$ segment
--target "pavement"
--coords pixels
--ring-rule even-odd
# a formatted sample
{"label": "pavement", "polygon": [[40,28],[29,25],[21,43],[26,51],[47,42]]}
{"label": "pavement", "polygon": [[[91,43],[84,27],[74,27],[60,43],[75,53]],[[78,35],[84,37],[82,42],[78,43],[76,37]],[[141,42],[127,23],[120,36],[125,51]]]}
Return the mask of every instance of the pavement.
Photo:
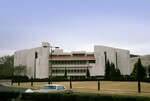
{"label": "pavement", "polygon": [[5,86],[1,84],[0,85],[0,91],[10,91],[19,92],[21,93],[26,92],[24,91],[28,89],[21,88],[17,88]]}

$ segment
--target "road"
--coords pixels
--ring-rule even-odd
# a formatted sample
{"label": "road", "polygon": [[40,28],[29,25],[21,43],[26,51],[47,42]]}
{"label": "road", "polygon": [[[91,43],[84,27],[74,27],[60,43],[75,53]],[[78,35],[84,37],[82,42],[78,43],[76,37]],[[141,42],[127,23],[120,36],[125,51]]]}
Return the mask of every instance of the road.
{"label": "road", "polygon": [[0,91],[9,91],[20,92],[22,92],[20,93],[25,92],[26,89],[22,88],[17,88],[5,86],[1,84],[0,85]]}

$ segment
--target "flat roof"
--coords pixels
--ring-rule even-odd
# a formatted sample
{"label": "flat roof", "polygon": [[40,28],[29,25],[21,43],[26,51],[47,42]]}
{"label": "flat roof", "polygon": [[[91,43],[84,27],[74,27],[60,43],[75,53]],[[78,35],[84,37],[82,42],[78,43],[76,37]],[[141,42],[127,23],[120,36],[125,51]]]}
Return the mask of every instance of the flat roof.
{"label": "flat roof", "polygon": [[[64,61],[71,60],[95,60],[94,56],[80,56],[82,57],[78,56],[80,57],[67,56],[61,56],[63,57],[59,56],[54,56],[56,57],[52,57],[53,62],[55,60],[56,61],[60,61],[60,60]],[[51,58],[48,59],[51,60]]]}

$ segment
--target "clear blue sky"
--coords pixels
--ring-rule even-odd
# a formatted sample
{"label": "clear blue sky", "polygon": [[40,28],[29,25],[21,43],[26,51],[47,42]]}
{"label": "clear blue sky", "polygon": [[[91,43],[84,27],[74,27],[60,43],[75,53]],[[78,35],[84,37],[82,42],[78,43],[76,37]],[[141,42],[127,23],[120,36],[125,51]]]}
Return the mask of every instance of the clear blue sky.
{"label": "clear blue sky", "polygon": [[93,45],[101,45],[125,49],[129,50],[133,54],[139,54],[141,55],[150,54],[150,0],[0,0],[0,56],[12,54],[17,50],[20,50],[28,48],[40,47],[42,42],[49,42],[54,46],[58,46],[66,51],[73,51],[78,50],[93,51]]}

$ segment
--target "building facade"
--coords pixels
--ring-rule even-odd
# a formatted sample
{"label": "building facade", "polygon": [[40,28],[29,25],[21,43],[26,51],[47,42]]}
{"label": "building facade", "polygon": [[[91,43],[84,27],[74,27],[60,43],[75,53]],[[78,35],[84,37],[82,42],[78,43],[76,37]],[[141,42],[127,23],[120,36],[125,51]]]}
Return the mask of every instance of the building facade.
{"label": "building facade", "polygon": [[49,75],[49,61],[48,61],[50,49],[50,44],[46,42],[43,42],[42,45],[42,47],[40,47],[29,49],[22,50],[14,52],[14,66],[22,65],[26,66],[26,70],[25,73],[24,73],[20,75],[25,75],[29,77],[30,79],[31,77],[38,78],[47,78]]}
{"label": "building facade", "polygon": [[33,76],[35,78],[48,78],[49,76],[58,77],[62,77],[66,74],[64,73],[67,72],[67,77],[78,78],[85,78],[88,71],[89,71],[91,77],[92,76],[104,76],[105,72],[105,65],[108,60],[112,63],[114,63],[116,68],[120,69],[121,73],[124,75],[130,75],[131,71],[130,66],[130,53],[128,50],[112,48],[113,47],[108,47],[97,45],[94,46],[94,52],[79,51],[65,52],[64,53],[62,49],[56,49],[52,50],[52,48],[49,43],[43,43],[41,47],[30,49],[20,50],[22,51],[16,51],[14,54],[14,65],[17,65],[15,66],[22,64],[22,65],[26,65],[27,67],[26,73],[23,75],[27,75],[29,78]]}

